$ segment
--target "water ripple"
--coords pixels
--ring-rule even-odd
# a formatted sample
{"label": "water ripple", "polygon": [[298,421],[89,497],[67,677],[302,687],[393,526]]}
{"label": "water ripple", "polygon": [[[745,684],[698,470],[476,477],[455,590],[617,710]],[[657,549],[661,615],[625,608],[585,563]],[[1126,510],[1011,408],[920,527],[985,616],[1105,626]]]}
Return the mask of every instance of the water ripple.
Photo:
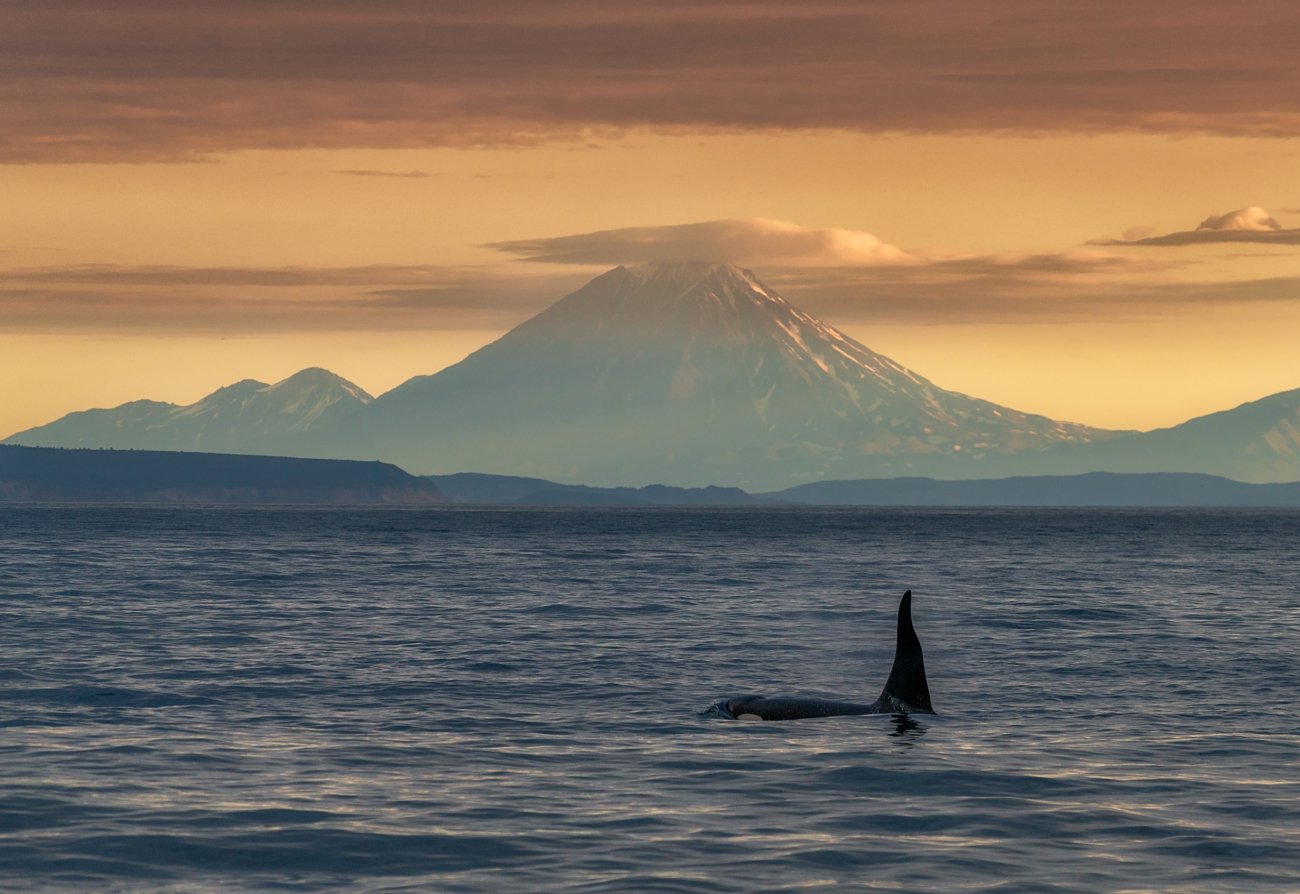
{"label": "water ripple", "polygon": [[[830,888],[911,892],[1294,891],[1300,852],[1300,564],[1288,558],[1300,538],[1300,514],[1280,512],[704,510],[591,512],[117,508],[5,507],[0,524],[0,889],[173,891],[336,890],[390,891],[749,892]],[[911,587],[938,717],[849,717],[783,724],[742,724],[699,715],[718,698],[749,691],[874,698],[890,665],[897,595]]]}

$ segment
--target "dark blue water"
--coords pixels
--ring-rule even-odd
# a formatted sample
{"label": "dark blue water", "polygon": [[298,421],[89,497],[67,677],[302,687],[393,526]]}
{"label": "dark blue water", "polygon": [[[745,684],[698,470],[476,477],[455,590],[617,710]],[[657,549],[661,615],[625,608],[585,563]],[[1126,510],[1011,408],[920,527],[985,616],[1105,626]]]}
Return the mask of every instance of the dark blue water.
{"label": "dark blue water", "polygon": [[[0,889],[744,892],[832,888],[914,892],[1297,891],[1300,875],[1300,513],[1145,511],[363,511],[70,507],[0,509]],[[910,587],[938,716],[743,723],[699,716],[718,697],[755,691],[875,699],[889,669],[898,596]]]}

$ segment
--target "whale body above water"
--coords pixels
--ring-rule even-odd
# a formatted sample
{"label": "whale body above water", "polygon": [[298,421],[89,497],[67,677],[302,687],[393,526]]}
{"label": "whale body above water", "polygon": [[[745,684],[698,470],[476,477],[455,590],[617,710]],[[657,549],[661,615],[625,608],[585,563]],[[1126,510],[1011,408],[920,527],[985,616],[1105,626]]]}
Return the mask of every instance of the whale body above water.
{"label": "whale body above water", "polygon": [[779,721],[845,715],[935,713],[932,706],[925,672],[921,645],[913,627],[911,617],[911,590],[904,593],[898,609],[896,651],[889,677],[879,697],[870,704],[810,697],[745,695],[722,700],[715,704],[708,713],[730,719]]}

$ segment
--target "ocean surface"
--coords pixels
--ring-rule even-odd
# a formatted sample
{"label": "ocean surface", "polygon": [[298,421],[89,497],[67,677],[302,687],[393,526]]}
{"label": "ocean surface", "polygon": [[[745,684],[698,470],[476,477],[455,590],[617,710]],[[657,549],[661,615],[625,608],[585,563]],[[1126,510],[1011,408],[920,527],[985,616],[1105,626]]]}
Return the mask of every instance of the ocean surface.
{"label": "ocean surface", "polygon": [[[0,890],[186,891],[725,892],[852,890],[915,892],[1217,892],[1300,891],[1300,513],[1291,511],[1009,510],[354,510],[70,506],[0,508]],[[797,693],[874,700],[890,669],[898,598],[910,588],[937,716],[864,716],[776,723],[726,721],[703,714],[724,695]]]}

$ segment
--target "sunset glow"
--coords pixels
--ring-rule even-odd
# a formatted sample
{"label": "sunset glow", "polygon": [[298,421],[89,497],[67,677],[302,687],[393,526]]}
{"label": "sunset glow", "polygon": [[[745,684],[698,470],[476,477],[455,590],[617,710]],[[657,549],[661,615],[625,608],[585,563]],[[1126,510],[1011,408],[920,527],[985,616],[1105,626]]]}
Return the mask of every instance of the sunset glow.
{"label": "sunset glow", "polygon": [[925,2],[881,9],[850,3],[553,4],[453,4],[235,3],[200,8],[146,0],[110,5],[58,0],[0,10],[0,374],[15,385],[0,406],[0,437],[78,409],[147,398],[187,403],[240,378],[274,381],[306,366],[325,366],[376,394],[457,360],[615,264],[699,255],[751,267],[793,302],[942,385],[1031,412],[1107,427],[1155,428],[1300,385],[1300,109],[1295,52],[1298,19],[1292,3],[1143,5]]}

